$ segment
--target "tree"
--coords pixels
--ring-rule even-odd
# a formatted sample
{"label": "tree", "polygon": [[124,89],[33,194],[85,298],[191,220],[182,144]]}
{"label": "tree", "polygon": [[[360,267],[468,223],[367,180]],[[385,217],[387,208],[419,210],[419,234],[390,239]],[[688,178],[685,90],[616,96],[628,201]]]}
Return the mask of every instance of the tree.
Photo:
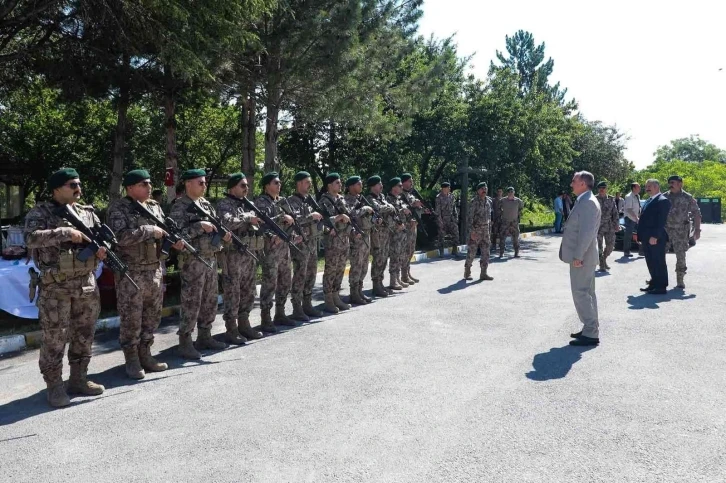
{"label": "tree", "polygon": [[6,83],[9,78],[18,78],[14,68],[36,57],[56,39],[61,23],[70,15],[65,0],[37,0],[33,1],[17,0],[4,0],[0,6],[0,86]]}
{"label": "tree", "polygon": [[565,102],[567,88],[561,89],[559,82],[554,85],[549,85],[549,76],[553,73],[554,61],[549,57],[545,62],[545,42],[535,46],[534,36],[529,32],[520,29],[512,37],[506,36],[506,47],[507,55],[499,51],[496,52],[496,56],[501,65],[497,66],[494,62],[490,62],[490,74],[497,69],[505,69],[517,74],[519,79],[518,86],[523,95],[535,92],[544,93],[559,104],[567,107],[570,113],[577,107],[575,101]]}
{"label": "tree", "polygon": [[654,154],[656,162],[665,162],[677,160],[681,160],[689,162],[717,161],[722,163],[726,163],[726,151],[702,139],[697,135],[692,135],[687,138],[682,138],[671,141],[668,145],[660,146]]}
{"label": "tree", "polygon": [[[625,145],[628,139],[626,135],[618,130],[617,126],[607,126],[598,121],[590,122],[579,116],[578,120],[581,125],[574,140],[573,148],[578,152],[573,159],[572,171],[586,170],[592,173],[599,182],[604,180],[616,185],[624,185],[634,171],[634,165],[624,157]],[[560,188],[569,185],[571,174],[564,172],[559,184]]]}

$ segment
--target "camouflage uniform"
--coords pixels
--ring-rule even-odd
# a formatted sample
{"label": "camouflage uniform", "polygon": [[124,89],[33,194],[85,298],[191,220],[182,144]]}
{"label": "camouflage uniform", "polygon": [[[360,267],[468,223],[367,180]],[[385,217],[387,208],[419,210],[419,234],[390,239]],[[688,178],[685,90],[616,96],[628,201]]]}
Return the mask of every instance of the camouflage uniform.
{"label": "camouflage uniform", "polygon": [[668,243],[672,246],[676,256],[676,271],[680,285],[682,285],[682,279],[687,270],[686,261],[686,252],[689,248],[690,226],[690,217],[701,218],[701,212],[696,201],[691,194],[682,190],[677,193],[666,192],[664,195],[671,202],[671,206],[666,223],[666,231],[668,235]]}
{"label": "camouflage uniform", "polygon": [[502,203],[503,197],[494,197],[492,200],[492,211],[491,230],[491,234],[490,238],[492,247],[496,249],[497,241],[499,240],[500,245],[504,245],[502,239],[500,235],[502,227],[501,226],[501,215]]}
{"label": "camouflage uniform", "polygon": [[[202,329],[210,330],[216,317],[218,302],[218,279],[216,254],[222,249],[211,244],[216,232],[205,233],[199,222],[206,221],[198,216],[187,211],[193,201],[185,194],[172,205],[170,216],[177,224],[182,234],[199,253],[215,270],[211,270],[200,261],[183,252],[179,254],[179,264],[181,268],[182,287],[181,292],[181,302],[182,314],[178,334],[186,336],[192,333],[197,325],[201,334]],[[217,216],[214,208],[209,201],[202,197],[196,201],[200,206],[214,216]]]}
{"label": "camouflage uniform", "polygon": [[[283,241],[278,239],[275,243],[274,233],[263,225],[263,230],[265,234],[265,253],[261,261],[262,265],[262,286],[260,290],[260,309],[267,311],[272,310],[273,300],[276,305],[284,307],[287,297],[290,292],[290,285],[292,281],[292,275],[290,271],[290,247]],[[282,225],[282,218],[286,215],[280,206],[281,198],[274,199],[266,193],[259,196],[255,201],[255,205],[278,225]]]}
{"label": "camouflage uniform", "polygon": [[370,244],[371,230],[373,226],[371,213],[365,207],[359,205],[359,199],[364,195],[352,195],[349,193],[344,196],[345,203],[349,207],[350,215],[363,232],[359,238],[351,232],[349,244],[350,244],[349,255],[350,262],[349,281],[352,296],[362,290],[363,282],[367,274],[370,254]]}
{"label": "camouflage uniform", "polygon": [[616,233],[619,227],[619,219],[617,206],[613,196],[607,195],[603,197],[597,194],[596,198],[601,207],[601,221],[597,236],[599,256],[600,256],[600,265],[602,269],[608,268],[606,260],[612,252],[614,248]]}
{"label": "camouflage uniform", "polygon": [[444,237],[449,235],[455,247],[459,244],[459,230],[456,218],[457,217],[453,194],[444,195],[443,193],[439,193],[436,198],[435,203],[435,214],[437,215],[438,237],[439,247],[444,248]]}
{"label": "camouflage uniform", "polygon": [[[224,309],[223,318],[227,324],[231,324],[235,321],[239,321],[241,328],[248,321],[250,313],[254,306],[256,291],[256,261],[247,253],[230,242],[225,245],[218,258],[222,269],[222,278]],[[249,221],[255,217],[254,213],[245,211],[240,201],[231,195],[227,195],[217,203],[217,212],[223,224],[244,242],[250,251],[259,257],[264,246],[264,242],[261,231]]]}
{"label": "camouflage uniform", "polygon": [[[95,331],[95,322],[100,311],[99,293],[94,275],[99,260],[93,255],[84,263],[76,258],[82,249],[71,242],[72,225],[52,212],[58,205],[53,202],[40,202],[26,216],[24,235],[27,247],[40,274],[39,287],[40,292],[37,301],[42,337],[39,359],[40,370],[49,388],[62,383],[62,364],[66,342],[69,342],[68,359],[72,376],[74,371],[80,371],[84,378],[92,353],[91,349]],[[90,227],[100,223],[91,206],[73,204],[73,208],[85,224]]]}
{"label": "camouflage uniform", "polygon": [[[262,268],[262,282],[260,296],[260,306],[263,311],[270,311],[273,304],[284,307],[291,288],[290,250],[288,244],[279,239],[275,242],[274,233],[263,225],[263,230],[266,234],[265,241],[264,255],[261,260]],[[279,225],[283,225],[281,219],[286,215],[280,205],[282,198],[274,199],[266,193],[259,196],[254,203],[257,207]]]}
{"label": "camouflage uniform", "polygon": [[312,208],[305,202],[305,198],[297,193],[287,198],[294,217],[305,236],[305,241],[299,245],[300,251],[292,250],[291,254],[294,275],[292,281],[291,297],[294,304],[300,303],[311,298],[317,274],[317,262],[318,246],[322,231],[319,223],[314,220]]}
{"label": "camouflage uniform", "polygon": [[[516,257],[517,256],[520,248],[519,239],[520,234],[519,229],[519,218],[524,205],[521,199],[514,197],[511,201],[507,197],[503,197],[500,203],[501,217],[497,237],[498,235],[500,241],[499,248],[499,253],[501,257],[503,255],[507,236],[511,236]],[[513,218],[507,215],[507,208],[509,204],[517,204],[517,217]]]}
{"label": "camouflage uniform", "polygon": [[341,195],[334,196],[326,192],[322,196],[319,202],[322,207],[327,210],[328,214],[334,215],[330,218],[334,224],[336,232],[334,236],[328,231],[324,239],[325,259],[325,265],[323,279],[323,288],[324,294],[331,294],[338,293],[341,289],[342,282],[344,275],[345,267],[349,252],[349,242],[352,229],[349,224],[339,222],[335,222],[334,218],[348,209],[345,203],[344,197]]}
{"label": "camouflage uniform", "polygon": [[[417,237],[417,226],[411,222],[415,220],[412,212],[405,231],[406,237],[404,248],[404,257],[402,261],[401,273],[410,276],[410,269],[411,259],[415,252]],[[411,211],[416,210],[420,214],[421,210],[413,207],[413,203],[417,201],[417,198],[410,192],[403,190],[401,196],[408,207]]]}
{"label": "camouflage uniform", "polygon": [[[156,226],[132,209],[132,200],[126,197],[113,201],[109,208],[107,216],[110,227],[114,232],[118,241],[116,253],[129,267],[129,274],[138,286],[138,290],[124,277],[114,274],[117,294],[117,307],[121,321],[119,339],[121,347],[125,349],[142,345],[152,345],[154,340],[154,332],[159,325],[162,307],[162,273],[157,242],[154,236]],[[159,204],[152,200],[147,200],[144,204],[146,208],[160,218],[164,220],[164,215]]]}
{"label": "camouflage uniform", "polygon": [[370,193],[367,197],[371,204],[376,207],[383,218],[381,224],[374,225],[371,232],[371,250],[372,254],[371,273],[371,278],[375,285],[383,282],[385,269],[388,261],[390,250],[390,241],[400,224],[395,221],[398,216],[395,208],[392,204],[388,202],[383,194],[376,196]]}
{"label": "camouflage uniform", "polygon": [[[489,232],[491,220],[492,199],[486,195],[483,199],[476,195],[470,202],[467,223],[469,234],[469,239],[467,245],[467,256],[465,264],[465,273],[469,273],[478,248],[481,250],[480,266],[483,275],[486,271],[489,263],[490,241],[490,232]],[[479,239],[475,241],[471,235],[477,234]]]}
{"label": "camouflage uniform", "polygon": [[[390,257],[389,270],[391,277],[391,285],[394,285],[394,281],[400,279],[401,272],[406,255],[406,251],[407,235],[406,228],[398,230],[398,229],[391,231],[389,250]],[[406,216],[400,213],[403,209],[409,208],[402,196],[396,197],[390,193],[387,197],[388,203],[392,205],[400,214],[399,216],[406,227],[410,220],[410,215]]]}

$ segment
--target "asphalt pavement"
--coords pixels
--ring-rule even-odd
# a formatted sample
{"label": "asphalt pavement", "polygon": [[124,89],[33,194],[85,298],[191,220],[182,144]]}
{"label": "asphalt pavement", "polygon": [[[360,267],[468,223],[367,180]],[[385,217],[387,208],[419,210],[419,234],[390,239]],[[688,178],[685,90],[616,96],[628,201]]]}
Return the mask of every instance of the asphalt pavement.
{"label": "asphalt pavement", "polygon": [[[176,327],[166,320],[153,347],[172,368],[136,383],[125,378],[116,332],[98,334],[90,368],[91,378],[108,388],[101,397],[75,398],[70,408],[49,410],[35,351],[0,358],[0,481],[153,482],[443,482],[726,481],[726,360],[725,341],[726,226],[704,225],[703,238],[688,254],[687,288],[662,295],[641,295],[647,272],[643,258],[623,259],[618,251],[610,259],[611,271],[596,278],[601,324],[601,345],[596,348],[569,347],[569,333],[580,329],[570,294],[567,266],[557,260],[558,235],[525,239],[521,258],[493,259],[489,272],[494,282],[462,282],[463,260],[439,259],[412,265],[412,272],[422,281],[400,294],[238,347],[207,355],[201,362],[183,362],[174,355]],[[675,256],[668,255],[671,284],[675,284]],[[219,315],[214,332],[225,328]]]}

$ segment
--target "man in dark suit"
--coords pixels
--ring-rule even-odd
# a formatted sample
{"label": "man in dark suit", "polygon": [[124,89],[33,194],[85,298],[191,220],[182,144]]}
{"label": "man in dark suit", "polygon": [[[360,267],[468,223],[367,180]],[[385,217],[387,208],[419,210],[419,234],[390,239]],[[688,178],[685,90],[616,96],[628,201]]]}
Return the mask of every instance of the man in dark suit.
{"label": "man in dark suit", "polygon": [[646,191],[650,197],[645,204],[641,213],[638,226],[638,237],[643,247],[646,261],[651,277],[647,287],[640,290],[652,294],[665,294],[668,283],[668,276],[666,262],[666,244],[668,237],[665,227],[671,203],[660,191],[659,180],[649,179],[646,183]]}

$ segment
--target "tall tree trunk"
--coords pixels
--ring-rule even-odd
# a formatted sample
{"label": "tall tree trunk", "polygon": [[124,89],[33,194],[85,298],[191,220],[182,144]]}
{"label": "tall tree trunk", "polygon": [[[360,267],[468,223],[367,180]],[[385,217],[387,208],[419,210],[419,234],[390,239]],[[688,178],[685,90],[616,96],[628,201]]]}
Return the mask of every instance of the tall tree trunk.
{"label": "tall tree trunk", "polygon": [[265,144],[265,157],[264,172],[279,171],[279,162],[277,154],[277,144],[279,133],[278,129],[280,94],[280,89],[276,86],[271,86],[268,90],[268,98],[266,108],[267,112],[266,121]]}
{"label": "tall tree trunk", "polygon": [[123,54],[123,71],[119,88],[119,95],[117,109],[117,122],[115,130],[111,181],[109,189],[109,200],[119,199],[120,195],[124,166],[125,152],[125,141],[127,125],[127,117],[130,100],[130,81],[129,77],[130,65],[130,58],[128,54]]}
{"label": "tall tree trunk", "polygon": [[276,40],[269,48],[269,52],[266,58],[266,85],[267,89],[266,110],[265,155],[264,172],[279,171],[279,161],[278,157],[277,144],[279,133],[278,129],[279,113],[281,107],[282,97],[282,82],[280,61],[281,49],[280,40]]}
{"label": "tall tree trunk", "polygon": [[[165,86],[163,99],[165,118],[164,124],[166,133],[166,144],[165,167],[173,169],[173,174],[174,186],[178,183],[179,178],[178,167],[178,155],[176,143],[176,117],[175,110],[176,104],[174,82],[170,65],[164,66],[164,84]],[[168,194],[168,199],[174,199],[173,186]]]}
{"label": "tall tree trunk", "polygon": [[244,100],[241,104],[242,147],[242,169],[249,181],[250,186],[254,186],[254,178],[256,166],[256,107],[254,85],[252,85]]}
{"label": "tall tree trunk", "polygon": [[330,120],[328,149],[329,157],[328,163],[331,170],[335,170],[337,165],[337,139],[336,126],[334,121]]}

